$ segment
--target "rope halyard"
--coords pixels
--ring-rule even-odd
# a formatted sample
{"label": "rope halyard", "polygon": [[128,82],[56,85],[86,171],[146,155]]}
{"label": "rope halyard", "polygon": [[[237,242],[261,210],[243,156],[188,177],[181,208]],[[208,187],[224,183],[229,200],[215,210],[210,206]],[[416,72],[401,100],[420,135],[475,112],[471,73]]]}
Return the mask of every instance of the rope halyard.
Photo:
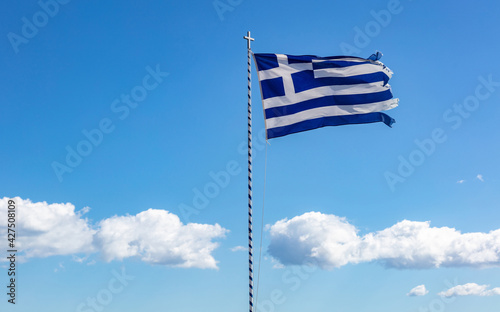
{"label": "rope halyard", "polygon": [[266,188],[267,170],[268,148],[268,144],[269,144],[266,140],[265,149],[264,182],[263,186],[263,190],[262,211],[261,218],[260,237],[258,263],[256,288],[255,303],[258,306],[260,279],[260,277],[262,258],[263,232],[264,228],[264,218],[265,208]]}
{"label": "rope halyard", "polygon": [[247,39],[248,65],[248,239],[249,261],[249,311],[252,312],[254,311],[253,301],[254,303],[253,292],[253,253],[252,230],[253,225],[252,206],[252,118],[251,95],[251,47],[250,43],[255,40],[250,36],[250,31],[248,31],[247,36],[243,36],[246,41]]}

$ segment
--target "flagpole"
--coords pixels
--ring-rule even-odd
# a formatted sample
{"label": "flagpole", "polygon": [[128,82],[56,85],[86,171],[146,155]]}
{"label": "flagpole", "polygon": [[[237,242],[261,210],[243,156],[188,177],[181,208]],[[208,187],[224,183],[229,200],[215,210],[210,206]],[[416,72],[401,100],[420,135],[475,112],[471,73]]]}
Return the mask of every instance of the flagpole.
{"label": "flagpole", "polygon": [[254,308],[253,303],[254,303],[253,292],[253,254],[252,231],[252,217],[253,219],[252,212],[252,117],[251,94],[251,41],[254,41],[254,38],[251,38],[249,30],[246,36],[242,37],[247,41],[248,67],[248,240],[249,262],[249,312],[253,312]]}

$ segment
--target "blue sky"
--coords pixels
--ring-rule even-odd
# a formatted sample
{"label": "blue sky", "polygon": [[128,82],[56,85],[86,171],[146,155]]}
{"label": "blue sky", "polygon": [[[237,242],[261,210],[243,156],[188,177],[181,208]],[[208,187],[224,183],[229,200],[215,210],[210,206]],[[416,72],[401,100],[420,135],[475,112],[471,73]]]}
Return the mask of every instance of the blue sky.
{"label": "blue sky", "polygon": [[[376,49],[385,53],[381,60],[395,73],[390,82],[395,96],[400,99],[400,106],[387,113],[398,121],[391,129],[382,124],[329,127],[271,140],[268,149],[262,261],[258,308],[261,312],[282,311],[497,311],[500,301],[499,165],[500,69],[498,36],[500,5],[487,1],[465,2],[409,0],[343,1],[268,1],[252,0],[113,2],[43,1],[9,1],[0,14],[2,72],[0,119],[1,148],[0,157],[1,285],[8,285],[6,219],[8,198],[16,200],[19,252],[16,305],[9,304],[5,294],[0,302],[1,311],[200,311],[234,311],[247,309],[247,253],[237,246],[246,246],[246,43],[242,38],[249,29],[256,40],[252,45],[254,52],[268,53],[370,56]],[[253,67],[255,246],[259,246],[264,184],[265,145],[261,135],[264,124],[257,78]]]}

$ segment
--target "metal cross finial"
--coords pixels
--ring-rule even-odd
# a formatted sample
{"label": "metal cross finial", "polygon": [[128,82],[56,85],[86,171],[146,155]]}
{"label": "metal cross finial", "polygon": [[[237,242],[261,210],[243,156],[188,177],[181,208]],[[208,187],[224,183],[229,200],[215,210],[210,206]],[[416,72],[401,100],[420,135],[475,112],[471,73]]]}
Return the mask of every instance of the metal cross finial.
{"label": "metal cross finial", "polygon": [[252,38],[251,39],[250,32],[250,31],[247,32],[247,36],[242,37],[247,40],[247,47],[249,51],[251,48],[251,41],[253,41],[256,39]]}

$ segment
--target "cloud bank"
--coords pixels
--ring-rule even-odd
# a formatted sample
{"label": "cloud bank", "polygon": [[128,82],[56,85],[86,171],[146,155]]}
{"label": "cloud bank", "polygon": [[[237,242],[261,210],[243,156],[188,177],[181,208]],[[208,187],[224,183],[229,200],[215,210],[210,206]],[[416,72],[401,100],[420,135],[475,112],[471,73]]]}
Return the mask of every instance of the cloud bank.
{"label": "cloud bank", "polygon": [[149,263],[171,265],[181,267],[216,268],[216,262],[210,253],[219,246],[211,240],[224,236],[227,231],[219,225],[196,224],[192,223],[184,225],[177,216],[167,211],[150,209],[133,216],[117,216],[100,221],[100,229],[96,236],[102,254],[107,261],[118,259],[119,260],[130,257],[138,257],[142,260]]}
{"label": "cloud bank", "polygon": [[467,296],[487,296],[500,295],[500,287],[495,288],[491,289],[487,289],[490,285],[479,285],[475,283],[467,283],[467,284],[455,286],[445,291],[438,293],[438,295],[444,297]]}
{"label": "cloud bank", "polygon": [[[83,215],[89,211],[88,206],[75,213],[75,206],[69,203],[63,204],[49,204],[45,202],[33,202],[16,197],[15,200],[17,213],[16,224],[16,232],[20,234],[16,239],[18,249],[25,259],[36,257],[47,257],[51,256],[99,253],[105,261],[120,260],[127,258],[138,258],[146,263],[188,268],[217,268],[217,263],[211,254],[219,245],[213,240],[223,238],[228,231],[217,224],[213,225],[189,223],[184,225],[177,216],[165,210],[159,210],[151,209],[141,212],[134,216],[115,216],[101,221],[94,226]],[[8,198],[1,198],[0,203],[0,215],[7,215]],[[0,233],[6,234],[6,221],[0,225]]]}
{"label": "cloud bank", "polygon": [[376,261],[387,267],[405,269],[422,269],[444,267],[475,267],[500,266],[500,229],[486,233],[462,233],[456,229],[445,227],[431,227],[429,222],[420,222],[405,220],[383,230],[359,236],[357,229],[343,218],[334,215],[324,214],[317,212],[311,212],[289,219],[283,219],[268,227],[270,232],[271,240],[268,251],[276,260],[285,265],[294,265],[313,264],[325,269],[337,268],[345,265]]}
{"label": "cloud bank", "polygon": [[[22,250],[24,258],[39,257],[45,257],[59,255],[68,255],[76,253],[90,253],[95,251],[93,244],[93,238],[96,232],[83,216],[89,209],[85,208],[81,211],[75,213],[75,206],[69,203],[63,204],[48,204],[45,202],[39,202],[35,203],[18,197],[14,198],[16,209],[16,241],[18,249]],[[0,201],[0,215],[7,216],[8,198],[2,198]],[[0,224],[0,233],[6,233],[6,218],[1,218],[4,223]]]}

